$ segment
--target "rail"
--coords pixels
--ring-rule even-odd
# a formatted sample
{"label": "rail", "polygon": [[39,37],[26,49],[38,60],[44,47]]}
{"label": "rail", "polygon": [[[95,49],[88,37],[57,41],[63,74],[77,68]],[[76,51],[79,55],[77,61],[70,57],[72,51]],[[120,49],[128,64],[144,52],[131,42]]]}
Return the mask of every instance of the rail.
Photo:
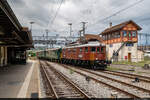
{"label": "rail", "polygon": [[[77,97],[75,98],[81,97],[86,98],[90,98],[86,93],[79,88],[76,84],[63,74],[48,64],[49,63],[43,62],[46,64],[40,66],[42,67],[42,68],[47,80],[48,80],[50,88],[51,89],[53,94],[53,98],[66,97],[70,97],[68,98],[73,97]],[[55,80],[52,79],[54,78],[49,78],[51,77],[50,75],[50,71],[52,71],[54,76],[55,73],[56,77],[53,79],[57,79]],[[46,69],[44,66],[44,65],[48,66]],[[71,94],[70,95],[71,91],[73,91],[75,92],[71,92],[73,93]],[[50,80],[53,80],[53,81],[52,83]],[[64,89],[62,89],[63,87],[64,85]],[[69,94],[68,94],[66,93],[70,93]],[[55,83],[57,84],[54,84]],[[62,94],[63,93],[65,94]]]}
{"label": "rail", "polygon": [[107,86],[113,89],[125,94],[133,98],[142,98],[138,96],[133,94],[134,93],[130,93],[126,91],[116,87],[112,85],[106,83],[97,79],[83,73],[79,71],[75,70],[74,69],[69,67],[66,65],[61,64],[61,66],[65,68],[70,69],[79,74],[86,77],[88,76],[88,77],[96,82]]}

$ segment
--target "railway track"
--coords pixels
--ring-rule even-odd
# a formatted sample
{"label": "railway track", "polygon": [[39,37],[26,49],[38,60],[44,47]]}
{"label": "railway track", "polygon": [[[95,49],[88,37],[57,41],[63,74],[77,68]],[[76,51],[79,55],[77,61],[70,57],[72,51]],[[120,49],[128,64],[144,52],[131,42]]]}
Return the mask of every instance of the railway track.
{"label": "railway track", "polygon": [[46,94],[48,94],[48,97],[55,98],[62,98],[60,97],[69,98],[90,98],[90,97],[73,82],[67,77],[60,72],[55,69],[49,65],[45,64],[41,64],[42,74],[44,74],[45,77],[47,81],[49,87],[47,91],[50,91]]}
{"label": "railway track", "polygon": [[[150,97],[150,90],[146,89],[133,85],[123,82],[119,80],[113,79],[109,77],[95,73],[90,71],[86,69],[81,68],[77,68],[79,69],[77,70],[73,68],[66,65],[61,65],[64,67],[68,69],[72,69],[73,70],[81,75],[87,76],[94,80],[98,82],[102,83],[112,88],[125,94],[131,97],[137,98],[141,98]],[[104,78],[108,80],[109,80],[109,82],[115,82],[120,84],[118,85],[123,85],[125,87],[124,90],[121,89],[109,84],[109,83],[107,85],[107,82],[103,82],[94,78],[95,77],[93,75],[98,76],[102,78]],[[79,70],[81,70],[87,73],[89,74],[82,73],[81,71],[80,71]],[[135,92],[133,92],[129,90],[133,90]],[[125,89],[128,88],[128,90]],[[93,76],[92,78],[91,76],[92,76]]]}
{"label": "railway track", "polygon": [[127,96],[125,97],[136,98],[142,98],[140,96],[136,95],[133,93],[131,93],[122,89],[119,88],[108,83],[100,80],[99,79],[94,77],[95,76],[90,75],[90,73],[85,74],[84,72],[86,71],[83,72],[83,70],[81,71],[80,69],[76,69],[68,66],[67,65],[59,64],[61,66],[67,69],[73,70],[75,72],[83,76],[88,77],[97,83],[103,84],[104,85],[116,91],[125,95]]}
{"label": "railway track", "polygon": [[106,73],[119,76],[123,77],[132,78],[130,79],[135,79],[136,77],[140,79],[140,81],[144,81],[145,82],[150,83],[150,77],[146,76],[143,76],[135,74],[128,73],[116,71],[112,71],[108,70],[107,71],[103,71]]}
{"label": "railway track", "polygon": [[[106,73],[105,75],[103,74],[97,73],[94,71],[89,70],[81,68],[79,68],[80,70],[93,74],[97,76],[102,77],[106,79],[113,81],[111,82],[116,82],[122,84],[122,85],[130,87],[132,89],[134,89],[134,91],[137,91],[142,94],[139,94],[144,97],[148,97],[146,96],[150,97],[150,90],[145,88],[134,85],[131,84],[123,81],[121,81],[117,79],[110,77],[108,77]],[[103,73],[105,73],[104,71]],[[138,95],[138,94],[137,93],[137,95]]]}

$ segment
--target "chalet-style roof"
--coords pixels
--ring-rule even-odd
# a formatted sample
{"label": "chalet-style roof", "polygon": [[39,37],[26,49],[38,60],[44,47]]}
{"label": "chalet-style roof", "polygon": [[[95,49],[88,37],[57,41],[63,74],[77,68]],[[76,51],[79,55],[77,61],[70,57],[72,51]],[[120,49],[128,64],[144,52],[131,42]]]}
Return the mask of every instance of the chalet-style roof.
{"label": "chalet-style roof", "polygon": [[113,26],[104,30],[101,34],[110,33],[108,32],[116,31],[121,29],[125,26],[130,23],[133,23],[137,28],[137,30],[141,30],[142,28],[133,21],[131,20],[124,22],[120,24]]}

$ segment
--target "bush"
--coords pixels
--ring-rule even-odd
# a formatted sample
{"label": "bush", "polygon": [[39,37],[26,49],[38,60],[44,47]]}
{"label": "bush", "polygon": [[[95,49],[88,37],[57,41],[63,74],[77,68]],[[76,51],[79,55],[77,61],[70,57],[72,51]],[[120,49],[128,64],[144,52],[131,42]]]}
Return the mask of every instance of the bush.
{"label": "bush", "polygon": [[145,56],[144,59],[144,61],[149,61],[150,59],[150,57],[149,56]]}

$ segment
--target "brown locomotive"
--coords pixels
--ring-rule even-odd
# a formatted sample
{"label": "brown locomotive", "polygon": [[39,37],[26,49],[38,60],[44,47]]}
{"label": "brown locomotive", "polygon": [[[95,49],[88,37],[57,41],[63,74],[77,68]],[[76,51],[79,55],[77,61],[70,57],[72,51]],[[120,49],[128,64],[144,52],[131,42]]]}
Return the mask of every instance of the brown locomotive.
{"label": "brown locomotive", "polygon": [[78,45],[74,46],[70,46],[62,48],[50,49],[37,52],[38,57],[41,59],[45,59],[51,61],[59,62],[65,64],[69,64],[73,65],[80,66],[88,68],[97,69],[104,69],[108,66],[106,65],[112,63],[106,59],[106,46],[104,44],[97,42],[95,43],[94,41],[93,43],[91,42],[92,43]]}

